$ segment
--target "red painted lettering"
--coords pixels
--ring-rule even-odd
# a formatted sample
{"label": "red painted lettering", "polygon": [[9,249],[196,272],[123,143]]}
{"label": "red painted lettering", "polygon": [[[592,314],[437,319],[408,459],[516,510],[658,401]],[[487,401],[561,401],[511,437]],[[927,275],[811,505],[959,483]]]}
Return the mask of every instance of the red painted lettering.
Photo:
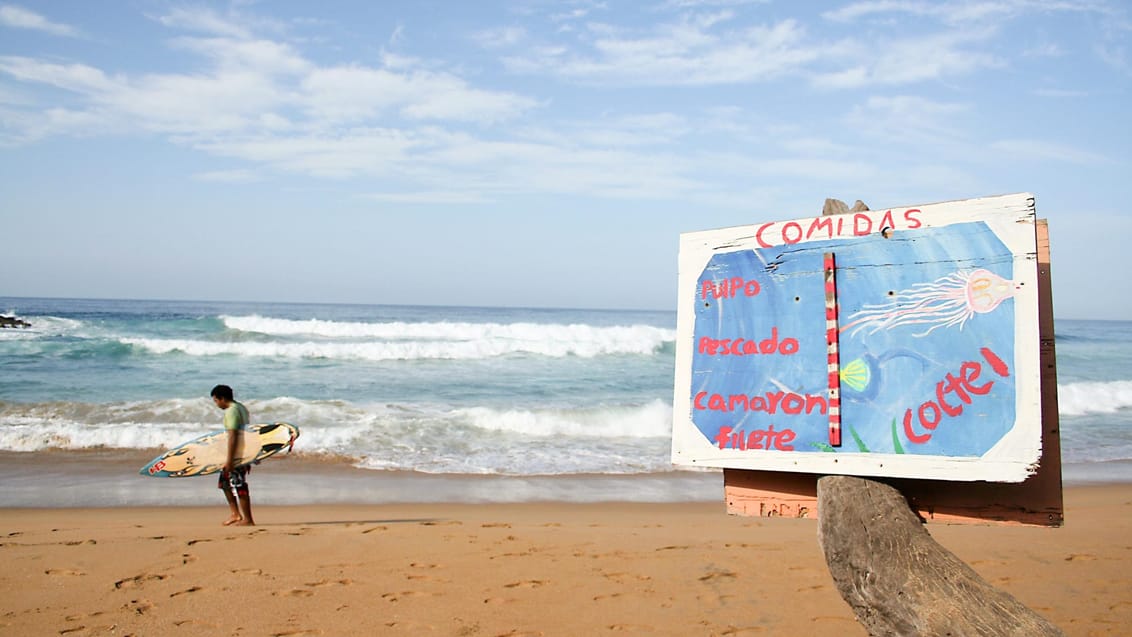
{"label": "red painted lettering", "polygon": [[806,238],[810,239],[824,230],[823,238],[832,239],[834,235],[832,221],[831,217],[822,217],[814,219],[807,233]]}
{"label": "red painted lettering", "polygon": [[1000,376],[1005,377],[1009,376],[1009,370],[1005,362],[1002,361],[993,351],[986,347],[982,347],[980,352],[990,365],[995,372]]}
{"label": "red painted lettering", "polygon": [[761,247],[766,248],[772,247],[772,244],[766,242],[762,237],[764,231],[768,228],[774,225],[774,223],[765,223],[757,230],[755,235],[756,239]]}
{"label": "red painted lettering", "polygon": [[739,338],[733,339],[714,339],[708,336],[701,336],[698,342],[698,353],[711,356],[719,355],[736,356],[759,355],[771,355],[775,354],[787,356],[798,353],[800,346],[799,340],[793,337],[779,338],[778,327],[772,327],[770,336],[761,340]]}
{"label": "red painted lettering", "polygon": [[756,280],[745,280],[741,277],[734,277],[717,282],[710,280],[704,280],[701,284],[701,299],[707,299],[710,294],[713,299],[726,298],[733,298],[741,292],[749,297],[757,296],[761,290],[761,284]]}
{"label": "red painted lettering", "polygon": [[755,429],[745,435],[741,432],[736,432],[734,428],[729,426],[721,426],[714,439],[719,449],[760,450],[795,451],[793,444],[797,434],[791,429],[785,429],[776,431],[774,425],[770,425],[765,429]]}
{"label": "red painted lettering", "polygon": [[820,415],[828,412],[829,404],[827,396],[820,394],[799,394],[779,391],[748,395],[739,393],[726,395],[701,391],[693,396],[693,409],[701,411],[707,410],[725,412],[739,411],[762,412],[775,415],[781,409],[783,413],[794,415],[804,413],[809,414],[817,411]]}
{"label": "red painted lettering", "polygon": [[896,226],[893,218],[892,211],[888,209],[883,216],[879,225],[882,230],[886,228],[892,229]]}
{"label": "red painted lettering", "polygon": [[916,444],[922,444],[926,443],[930,440],[931,436],[930,434],[916,434],[912,425],[912,409],[907,409],[904,416],[903,422],[905,434],[909,441]]}
{"label": "red painted lettering", "polygon": [[783,226],[782,233],[783,241],[787,244],[794,244],[799,242],[803,236],[803,232],[801,226],[795,222],[788,222]]}
{"label": "red painted lettering", "polygon": [[[966,361],[961,364],[958,374],[948,373],[943,380],[936,383],[934,400],[922,403],[913,415],[913,409],[906,409],[903,421],[905,435],[912,444],[925,444],[931,439],[933,431],[942,424],[944,417],[954,418],[962,415],[965,405],[971,405],[974,397],[990,394],[995,381],[989,380],[981,384],[977,384],[984,365],[976,361]],[[1009,377],[1009,368],[991,349],[984,347],[979,351],[990,367],[1001,377]],[[925,433],[918,433],[914,424],[918,424]],[[954,397],[955,401],[948,401],[948,397]]]}
{"label": "red painted lettering", "polygon": [[854,215],[854,236],[863,236],[871,233],[873,223],[871,217],[862,213],[858,213]]}
{"label": "red painted lettering", "polygon": [[909,209],[904,212],[904,218],[908,225],[908,229],[919,229],[922,225],[922,221],[916,216],[922,212],[918,209]]}

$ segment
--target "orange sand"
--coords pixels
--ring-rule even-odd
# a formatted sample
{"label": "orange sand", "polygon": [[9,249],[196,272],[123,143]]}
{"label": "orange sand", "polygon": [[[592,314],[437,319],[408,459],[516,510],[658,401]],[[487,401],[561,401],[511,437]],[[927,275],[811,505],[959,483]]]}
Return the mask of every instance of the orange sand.
{"label": "orange sand", "polygon": [[[636,634],[663,635],[865,635],[834,587],[817,544],[815,520],[730,518],[719,504],[584,504],[309,506],[256,508],[257,528],[222,528],[226,507],[0,510],[0,635],[454,635],[477,636]],[[990,580],[1073,635],[1132,635],[1132,486],[1069,487],[1066,493],[1066,526],[1060,529],[929,525],[931,535]]]}

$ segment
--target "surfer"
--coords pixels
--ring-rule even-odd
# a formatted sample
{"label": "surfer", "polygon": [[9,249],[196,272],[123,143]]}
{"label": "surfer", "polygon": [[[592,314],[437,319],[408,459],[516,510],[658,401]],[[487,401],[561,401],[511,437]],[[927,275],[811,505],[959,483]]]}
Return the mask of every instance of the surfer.
{"label": "surfer", "polygon": [[216,406],[224,411],[223,425],[227,433],[227,457],[219,476],[218,487],[224,492],[231,511],[230,517],[222,523],[226,525],[254,526],[247,480],[248,466],[234,466],[239,444],[250,419],[248,410],[244,405],[234,400],[234,395],[231,387],[222,384],[214,387],[211,392],[211,396]]}

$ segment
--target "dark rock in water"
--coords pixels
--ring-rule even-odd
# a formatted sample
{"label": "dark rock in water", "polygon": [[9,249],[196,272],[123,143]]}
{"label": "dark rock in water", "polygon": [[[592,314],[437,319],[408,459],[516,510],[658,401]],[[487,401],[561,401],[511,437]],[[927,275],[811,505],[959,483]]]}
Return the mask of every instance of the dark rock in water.
{"label": "dark rock in water", "polygon": [[31,327],[31,324],[18,318],[5,316],[0,315],[0,328],[26,328]]}

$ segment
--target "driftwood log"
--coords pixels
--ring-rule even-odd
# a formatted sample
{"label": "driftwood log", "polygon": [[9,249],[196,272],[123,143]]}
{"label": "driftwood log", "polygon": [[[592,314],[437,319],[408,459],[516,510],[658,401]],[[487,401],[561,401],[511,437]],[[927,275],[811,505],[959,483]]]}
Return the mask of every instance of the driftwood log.
{"label": "driftwood log", "polygon": [[839,592],[871,636],[1045,636],[1064,635],[1058,628],[1008,594],[994,587],[930,536],[898,490],[881,482],[849,476],[824,476],[817,482],[819,543]]}

